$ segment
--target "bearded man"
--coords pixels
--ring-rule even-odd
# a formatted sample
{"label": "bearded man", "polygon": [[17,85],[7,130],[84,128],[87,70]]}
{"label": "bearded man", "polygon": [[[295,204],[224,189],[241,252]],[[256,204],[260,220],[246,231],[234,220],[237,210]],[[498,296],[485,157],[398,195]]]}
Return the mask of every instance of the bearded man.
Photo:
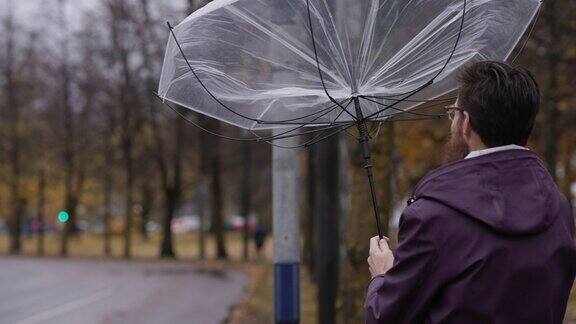
{"label": "bearded man", "polygon": [[469,66],[461,73],[458,101],[446,109],[451,121],[451,136],[446,149],[448,164],[429,173],[417,186],[400,219],[397,250],[393,253],[389,248],[386,239],[371,238],[368,262],[372,277],[365,302],[366,323],[562,323],[576,271],[576,247],[574,241],[575,224],[571,205],[560,192],[541,159],[526,147],[539,107],[540,96],[537,83],[529,71],[500,62],[479,62]]}

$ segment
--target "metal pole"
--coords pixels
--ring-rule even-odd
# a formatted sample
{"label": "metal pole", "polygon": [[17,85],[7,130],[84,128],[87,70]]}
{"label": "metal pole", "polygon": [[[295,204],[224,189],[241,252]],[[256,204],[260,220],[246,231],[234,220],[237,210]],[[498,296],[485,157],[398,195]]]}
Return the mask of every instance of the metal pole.
{"label": "metal pole", "polygon": [[[273,147],[273,162],[272,166],[273,170],[272,184],[273,188],[273,229],[274,251],[274,289],[275,323],[284,324],[300,323],[300,276],[299,272],[300,260],[299,199],[299,157],[298,151]],[[274,143],[291,146],[297,144],[297,138],[290,138],[278,141]],[[274,133],[282,132],[279,130]]]}
{"label": "metal pole", "polygon": [[370,145],[370,141],[366,125],[358,97],[354,97],[356,116],[358,120],[357,125],[360,136],[359,140],[362,154],[364,161],[364,168],[365,168],[369,183],[373,206],[373,208],[376,220],[377,229],[379,238],[382,239],[383,237],[381,224],[379,214],[379,206],[376,193],[375,184],[373,173],[373,167],[371,158]]}

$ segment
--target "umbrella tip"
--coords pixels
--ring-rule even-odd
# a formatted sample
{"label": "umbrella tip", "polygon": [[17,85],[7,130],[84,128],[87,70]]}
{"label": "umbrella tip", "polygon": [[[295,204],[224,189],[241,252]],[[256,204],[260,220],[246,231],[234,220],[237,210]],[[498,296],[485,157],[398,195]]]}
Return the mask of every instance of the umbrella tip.
{"label": "umbrella tip", "polygon": [[173,29],[169,21],[166,22],[166,23],[169,29],[172,30]]}

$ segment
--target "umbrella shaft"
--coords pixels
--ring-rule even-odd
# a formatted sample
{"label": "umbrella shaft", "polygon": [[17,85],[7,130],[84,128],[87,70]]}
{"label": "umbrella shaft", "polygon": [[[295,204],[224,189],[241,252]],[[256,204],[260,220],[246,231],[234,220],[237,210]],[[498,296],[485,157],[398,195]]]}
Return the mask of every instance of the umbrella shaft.
{"label": "umbrella shaft", "polygon": [[359,141],[362,155],[364,160],[364,168],[368,178],[376,223],[379,238],[383,239],[382,228],[379,214],[379,207],[376,192],[372,161],[371,157],[370,142],[367,129],[366,122],[363,115],[358,97],[355,97],[354,99],[358,130],[360,135]]}

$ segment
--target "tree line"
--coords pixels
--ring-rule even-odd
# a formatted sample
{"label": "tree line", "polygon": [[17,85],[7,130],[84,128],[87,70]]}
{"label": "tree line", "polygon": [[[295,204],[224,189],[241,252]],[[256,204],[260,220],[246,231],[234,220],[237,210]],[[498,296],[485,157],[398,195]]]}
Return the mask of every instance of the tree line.
{"label": "tree line", "polygon": [[[15,1],[10,0],[1,16],[0,85],[0,145],[1,153],[0,203],[5,207],[0,217],[6,220],[10,234],[9,253],[18,255],[22,249],[22,228],[26,215],[32,215],[38,227],[37,254],[45,254],[44,233],[48,225],[53,224],[59,211],[65,211],[69,217],[60,232],[59,255],[68,256],[71,238],[79,234],[79,219],[102,223],[103,230],[103,255],[112,256],[113,222],[120,217],[124,244],[121,255],[130,259],[135,233],[147,240],[146,224],[152,217],[161,223],[160,257],[176,257],[170,223],[184,202],[192,202],[200,220],[200,228],[211,227],[207,236],[201,229],[198,256],[206,257],[206,240],[211,234],[216,242],[218,258],[227,258],[224,215],[234,212],[241,215],[258,214],[269,224],[269,203],[264,192],[249,187],[270,181],[269,147],[249,145],[241,147],[224,143],[191,127],[177,114],[165,107],[155,95],[168,34],[166,20],[178,21],[205,3],[192,0],[177,5],[147,0],[102,0],[87,11],[74,10],[76,3],[66,0],[54,0],[37,17],[40,28],[23,24],[32,14],[19,18]],[[211,128],[233,133],[237,130],[178,107],[179,113]],[[235,159],[236,155],[245,156],[244,161]]]}

